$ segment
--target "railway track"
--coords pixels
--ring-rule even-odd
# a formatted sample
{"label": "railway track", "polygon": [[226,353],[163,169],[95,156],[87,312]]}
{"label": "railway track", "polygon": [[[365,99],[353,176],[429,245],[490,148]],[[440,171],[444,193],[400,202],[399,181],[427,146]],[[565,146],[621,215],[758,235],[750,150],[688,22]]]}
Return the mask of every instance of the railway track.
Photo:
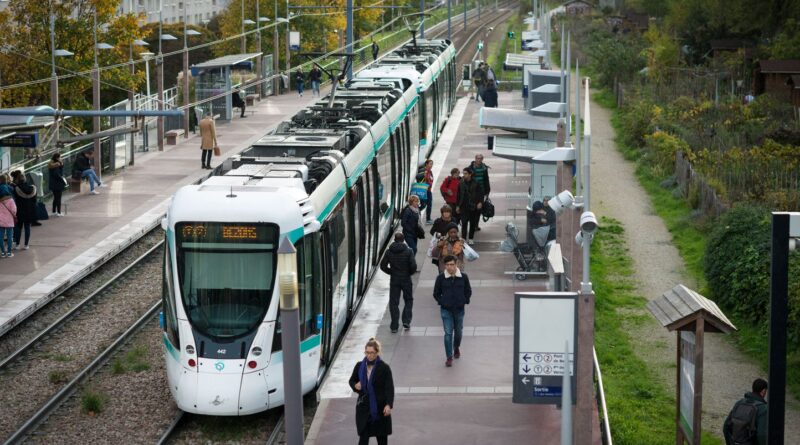
{"label": "railway track", "polygon": [[[154,245],[98,288],[72,304],[72,307],[3,358],[0,364],[0,384],[5,389],[0,395],[0,403],[14,410],[6,410],[0,421],[0,437],[4,437],[7,443],[17,443],[33,430],[77,389],[79,385],[94,373],[136,332],[157,314],[160,306],[160,286],[150,278],[159,275],[162,251],[162,242]],[[27,331],[34,331],[28,325]]]}

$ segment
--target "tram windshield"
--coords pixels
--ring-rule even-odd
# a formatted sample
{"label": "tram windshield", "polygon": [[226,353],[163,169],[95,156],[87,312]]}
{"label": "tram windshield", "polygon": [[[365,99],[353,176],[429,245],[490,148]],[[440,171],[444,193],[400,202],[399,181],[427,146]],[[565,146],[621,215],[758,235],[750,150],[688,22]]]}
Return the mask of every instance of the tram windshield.
{"label": "tram windshield", "polygon": [[278,229],[275,225],[202,222],[185,222],[176,224],[176,247],[179,283],[183,304],[190,322],[200,333],[219,340],[231,339],[246,334],[258,326],[265,316],[271,300],[277,261],[276,252]]}

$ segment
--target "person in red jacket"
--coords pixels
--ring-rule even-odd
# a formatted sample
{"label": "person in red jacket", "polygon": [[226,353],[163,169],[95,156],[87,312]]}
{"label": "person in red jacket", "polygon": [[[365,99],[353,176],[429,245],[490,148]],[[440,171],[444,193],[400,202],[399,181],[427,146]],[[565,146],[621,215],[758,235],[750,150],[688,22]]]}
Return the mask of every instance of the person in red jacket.
{"label": "person in red jacket", "polygon": [[[444,201],[453,209],[455,209],[458,203],[458,191],[460,179],[460,169],[454,167],[451,171],[451,175],[445,178],[440,188]],[[459,219],[459,215],[455,212],[452,216],[457,223]]]}

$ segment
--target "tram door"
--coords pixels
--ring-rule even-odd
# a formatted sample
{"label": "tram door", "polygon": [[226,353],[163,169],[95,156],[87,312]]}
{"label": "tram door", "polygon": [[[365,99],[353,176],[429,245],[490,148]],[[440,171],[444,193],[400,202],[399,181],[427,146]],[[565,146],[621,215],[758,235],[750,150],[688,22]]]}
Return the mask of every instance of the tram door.
{"label": "tram door", "polygon": [[353,235],[351,239],[353,254],[350,263],[353,269],[355,284],[355,292],[357,299],[361,297],[365,290],[365,274],[364,270],[366,261],[365,254],[365,206],[363,192],[363,180],[360,178],[351,189],[350,194],[351,198],[350,209],[352,216],[350,223]]}
{"label": "tram door", "polygon": [[320,236],[314,237],[315,247],[320,254],[322,259],[321,263],[322,275],[318,278],[323,281],[322,288],[324,292],[322,309],[323,319],[321,342],[321,360],[326,363],[330,363],[332,356],[332,323],[333,319],[332,314],[333,297],[331,258],[332,253],[329,248],[330,231],[327,225],[319,232]]}

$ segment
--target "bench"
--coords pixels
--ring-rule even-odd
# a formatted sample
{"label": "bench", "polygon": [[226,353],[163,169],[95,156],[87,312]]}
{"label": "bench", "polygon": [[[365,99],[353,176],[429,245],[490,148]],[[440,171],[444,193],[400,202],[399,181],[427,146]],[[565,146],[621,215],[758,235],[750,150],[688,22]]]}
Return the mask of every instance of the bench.
{"label": "bench", "polygon": [[184,134],[184,130],[182,129],[174,129],[165,133],[167,145],[176,145],[178,137],[183,136]]}
{"label": "bench", "polygon": [[90,188],[87,180],[79,179],[75,179],[71,177],[68,180],[70,191],[73,193],[77,193],[79,194],[85,192]]}
{"label": "bench", "polygon": [[254,106],[255,101],[260,99],[258,94],[248,94],[245,99],[246,105],[247,107],[251,107]]}

